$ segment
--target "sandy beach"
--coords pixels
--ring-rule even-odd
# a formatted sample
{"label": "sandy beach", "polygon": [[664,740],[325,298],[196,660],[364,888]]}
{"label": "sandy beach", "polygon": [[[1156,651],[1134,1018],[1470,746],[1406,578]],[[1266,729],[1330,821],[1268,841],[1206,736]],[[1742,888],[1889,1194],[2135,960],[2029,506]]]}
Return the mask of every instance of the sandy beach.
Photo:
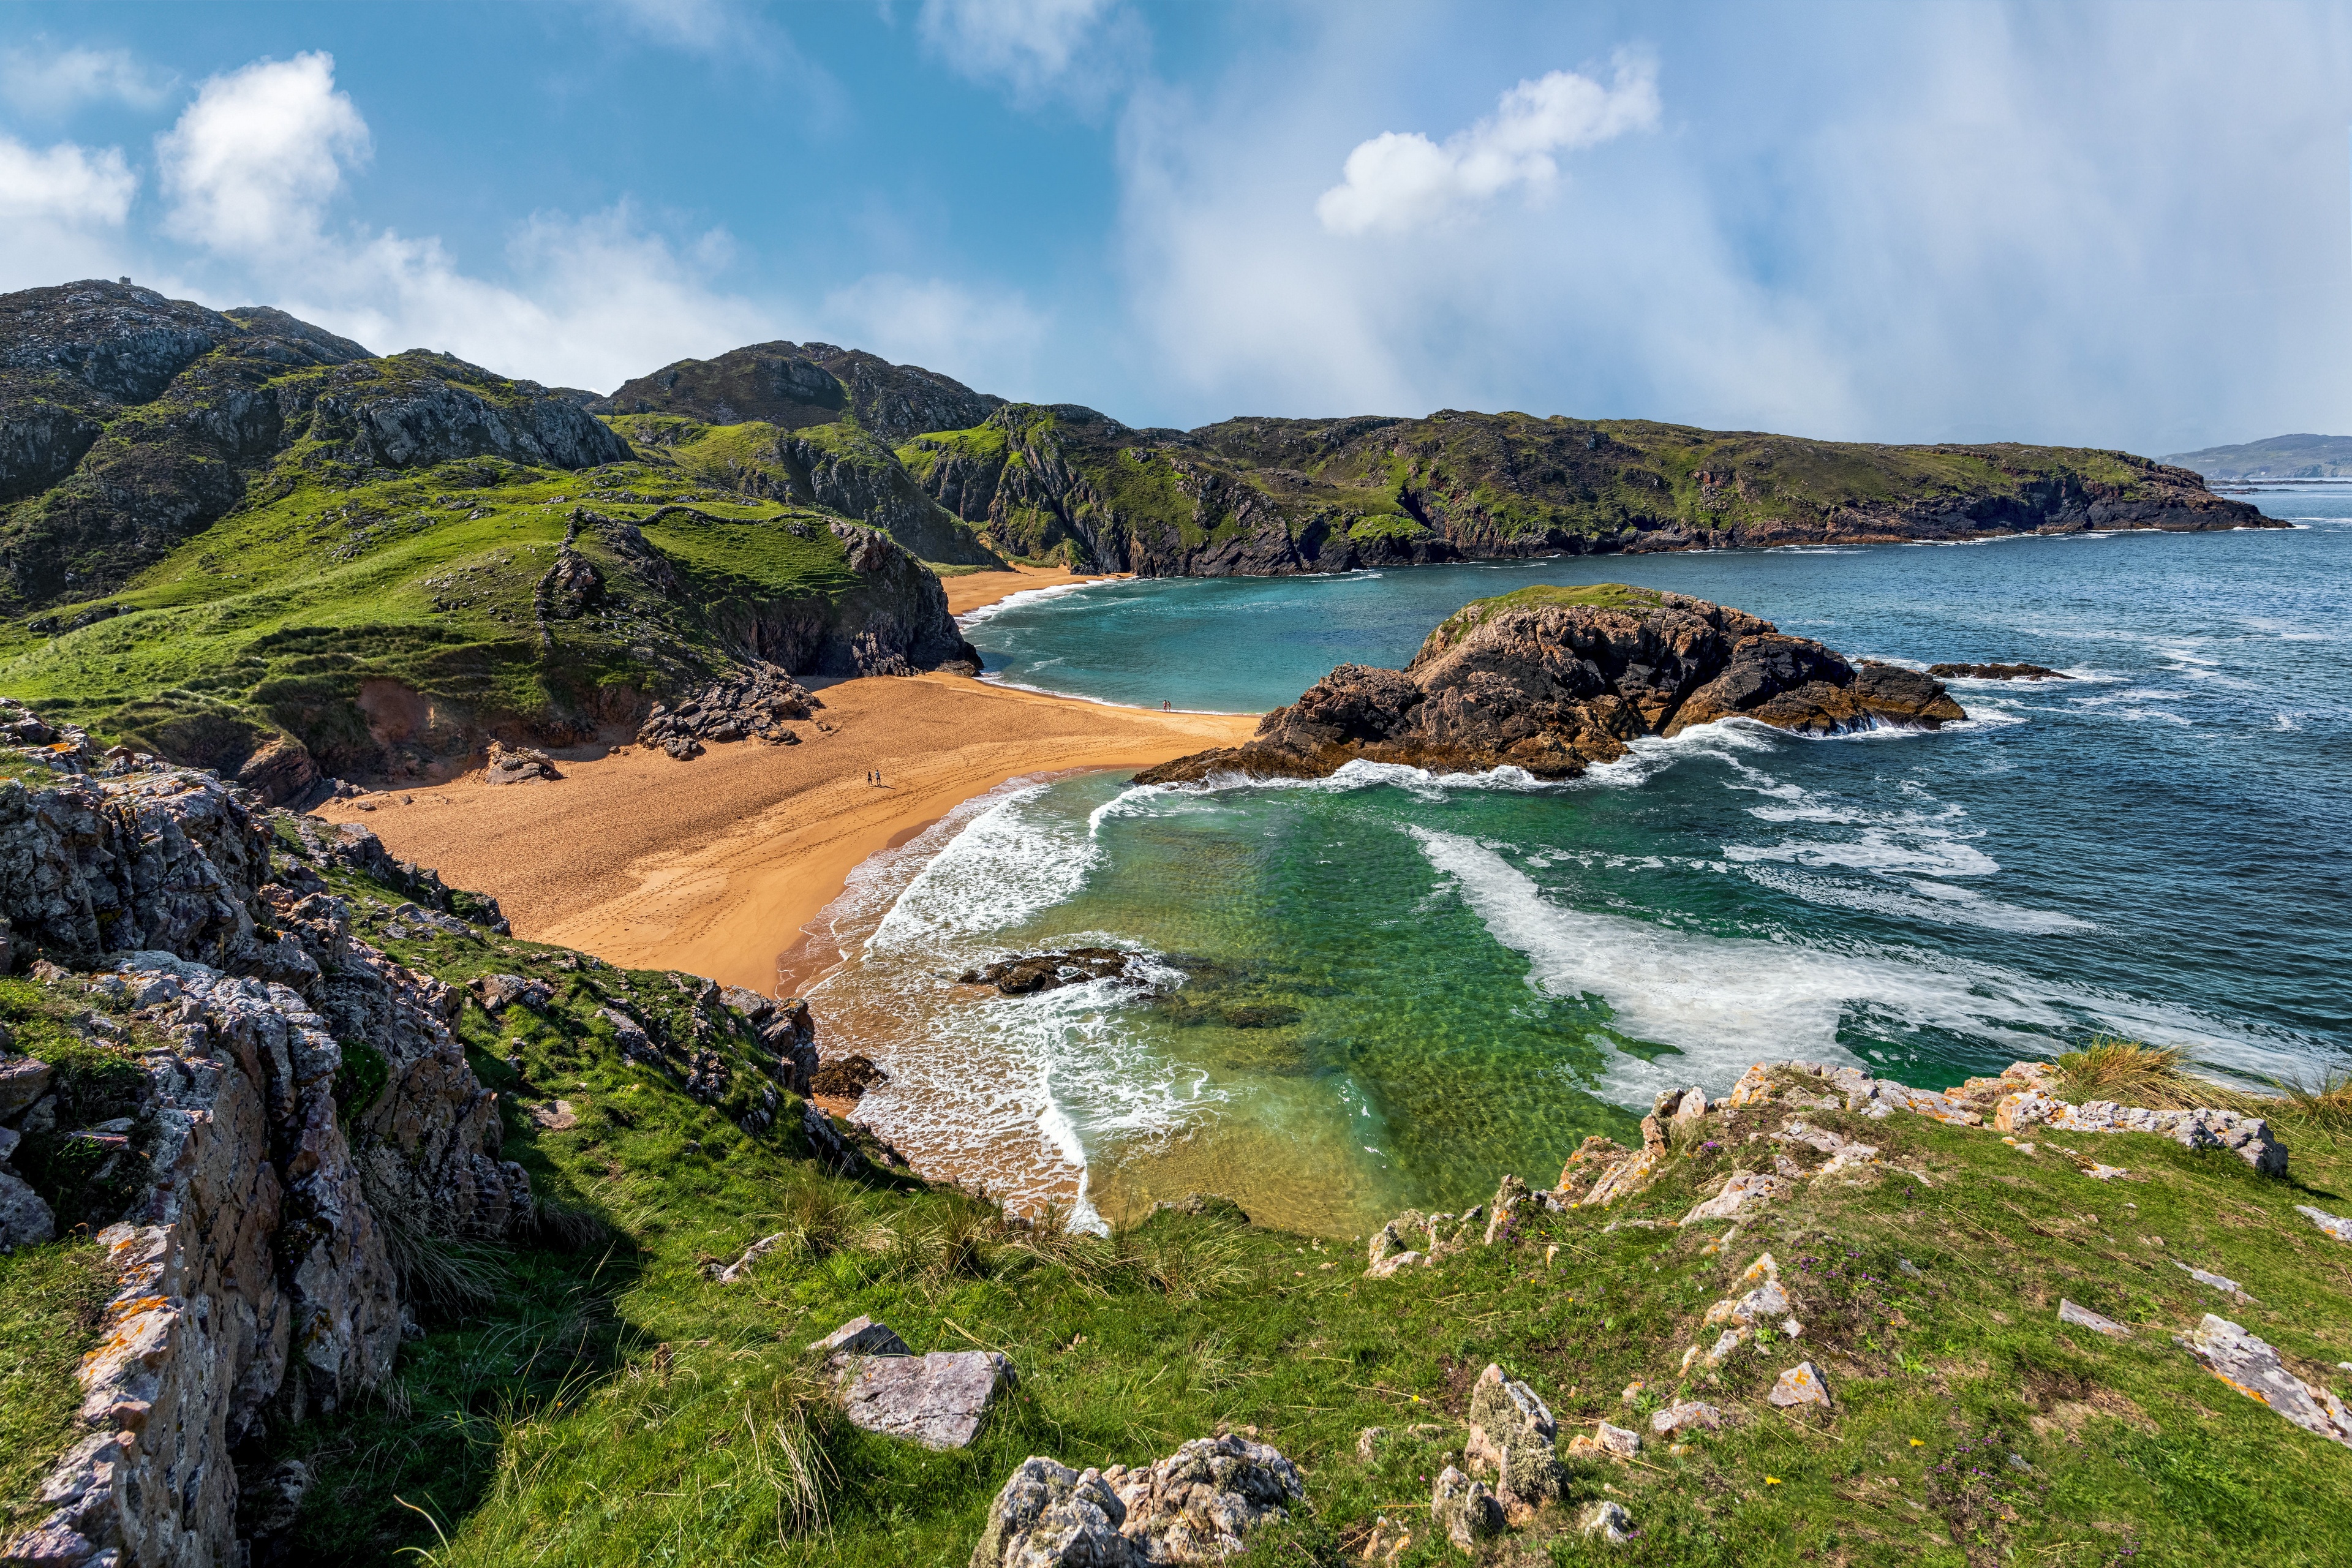
{"label": "sandy beach", "polygon": [[[322,818],[365,823],[397,857],[437,868],[450,884],[496,895],[519,936],[579,947],[624,966],[676,969],[766,992],[799,990],[832,962],[831,952],[802,946],[802,930],[840,892],[850,871],[873,854],[904,842],[962,802],[1016,776],[1091,768],[1139,767],[1247,738],[1255,717],[1170,713],[1116,707],[991,686],[962,676],[849,679],[821,688],[826,732],[801,724],[802,745],[716,744],[691,763],[637,747],[560,762],[562,781],[490,787],[477,772],[446,784],[394,791],[320,807]],[[1036,571],[950,578],[950,595],[965,584],[963,610],[1022,590],[1087,579]]]}
{"label": "sandy beach", "polygon": [[950,614],[961,616],[996,603],[1017,593],[1049,587],[1113,580],[1132,574],[1124,574],[1087,575],[1064,570],[1014,565],[1003,571],[975,572],[942,578]]}

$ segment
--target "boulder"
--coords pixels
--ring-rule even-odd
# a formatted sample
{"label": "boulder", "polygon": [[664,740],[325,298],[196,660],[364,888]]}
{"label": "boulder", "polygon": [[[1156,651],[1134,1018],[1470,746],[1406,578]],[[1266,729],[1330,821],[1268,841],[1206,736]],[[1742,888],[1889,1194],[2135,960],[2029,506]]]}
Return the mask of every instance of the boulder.
{"label": "boulder", "polygon": [[1455,1546],[1465,1552],[1475,1551],[1478,1542],[1490,1538],[1502,1531],[1505,1521],[1501,1505],[1484,1483],[1471,1479],[1450,1464],[1442,1471],[1434,1486],[1431,1509],[1433,1528],[1442,1531]]}
{"label": "boulder", "polygon": [[2336,1216],[2311,1205],[2297,1205],[2294,1211],[2308,1219],[2324,1233],[2341,1242],[2352,1242],[2352,1218]]}
{"label": "boulder", "polygon": [[860,1099],[873,1086],[889,1081],[888,1075],[869,1058],[862,1055],[852,1055],[823,1062],[810,1078],[810,1090],[818,1095],[854,1101]]}
{"label": "boulder", "polygon": [[4,1164],[0,1164],[0,1253],[51,1240],[55,1235],[55,1216],[48,1205],[30,1186]]}
{"label": "boulder", "polygon": [[2329,1390],[2305,1383],[2285,1368],[2272,1346],[2230,1321],[2208,1313],[2185,1342],[2218,1379],[2305,1430],[2352,1448],[2352,1411]]}
{"label": "boulder", "polygon": [[1099,979],[1128,976],[1129,966],[1135,955],[1116,948],[1085,947],[1062,952],[1013,957],[966,970],[958,977],[961,984],[991,984],[1005,995],[1024,995]]}
{"label": "boulder", "polygon": [[903,1354],[868,1355],[853,1359],[844,1370],[841,1389],[842,1406],[848,1419],[862,1429],[910,1440],[938,1451],[968,1447],[999,1393],[1015,1380],[1011,1362],[994,1351],[933,1352],[919,1357]]}
{"label": "boulder", "polygon": [[494,740],[488,746],[485,783],[493,785],[560,780],[563,776],[545,752],[530,748],[511,747]]}
{"label": "boulder", "polygon": [[1588,1538],[1597,1538],[1608,1545],[1624,1544],[1632,1539],[1633,1522],[1627,1510],[1616,1501],[1605,1499],[1595,1502],[1586,1513],[1580,1527],[1580,1533]]}
{"label": "boulder", "polygon": [[971,1568],[1128,1568],[1137,1561],[1120,1529],[1126,1519],[1126,1508],[1097,1469],[1074,1470],[1048,1458],[1030,1457],[1015,1470],[995,1499],[971,1559]]}
{"label": "boulder", "polygon": [[543,1010],[553,998],[553,987],[544,980],[503,973],[493,973],[477,977],[467,987],[485,1011],[495,1014],[514,1004],[520,1004],[534,1011]]}
{"label": "boulder", "polygon": [[[864,1314],[845,1323],[830,1334],[807,1345],[808,1350],[829,1357],[841,1354],[856,1355],[908,1356],[914,1352],[894,1331]],[[754,1243],[755,1247],[765,1244]]]}
{"label": "boulder", "polygon": [[1672,1439],[1697,1430],[1717,1431],[1723,1426],[1722,1413],[1714,1406],[1697,1401],[1678,1401],[1667,1408],[1654,1413],[1651,1421],[1653,1435]]}
{"label": "boulder", "polygon": [[1474,1384],[1468,1406],[1469,1432],[1465,1453],[1474,1468],[1491,1468],[1496,1477],[1496,1491],[1507,1506],[1536,1507],[1560,1495],[1560,1476],[1556,1454],[1557,1425],[1549,1409],[1526,1383],[1510,1378],[1497,1364],[1489,1363]]}
{"label": "boulder", "polygon": [[1172,1456],[1137,1469],[1113,1466],[1102,1475],[1125,1509],[1122,1529],[1138,1564],[1216,1563],[1244,1551],[1249,1534],[1263,1524],[1286,1521],[1289,1510],[1305,1500],[1304,1479],[1296,1465],[1275,1448],[1235,1433],[1185,1442]]}
{"label": "boulder", "polygon": [[1783,1372],[1767,1396],[1769,1403],[1784,1408],[1815,1406],[1826,1411],[1833,1408],[1832,1399],[1822,1373],[1809,1360]]}
{"label": "boulder", "polygon": [[656,705],[635,734],[639,744],[662,747],[676,758],[699,754],[699,742],[730,742],[754,737],[773,743],[796,743],[800,738],[787,725],[810,719],[824,704],[779,665],[755,660],[671,705]]}
{"label": "boulder", "polygon": [[2062,1323],[2083,1328],[2114,1338],[2129,1338],[2132,1331],[2126,1326],[2062,1298],[2058,1316]]}
{"label": "boulder", "polygon": [[1938,679],[1969,679],[1986,680],[2021,680],[2070,679],[2074,679],[2061,671],[2030,663],[1946,663],[1930,664],[1927,674]]}
{"label": "boulder", "polygon": [[29,1057],[0,1059],[0,1119],[12,1118],[31,1105],[47,1092],[53,1079],[53,1070],[47,1062]]}

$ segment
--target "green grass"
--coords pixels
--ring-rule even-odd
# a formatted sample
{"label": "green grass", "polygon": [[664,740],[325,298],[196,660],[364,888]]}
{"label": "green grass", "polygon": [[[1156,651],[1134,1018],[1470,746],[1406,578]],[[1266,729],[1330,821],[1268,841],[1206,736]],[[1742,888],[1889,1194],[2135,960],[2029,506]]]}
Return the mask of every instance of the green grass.
{"label": "green grass", "polygon": [[74,1373],[82,1355],[94,1346],[103,1307],[114,1286],[101,1248],[83,1237],[0,1256],[0,1539],[37,1520],[45,1511],[35,1500],[38,1486],[57,1457],[80,1434],[75,1417],[82,1396]]}
{"label": "green grass", "polygon": [[1425,641],[1421,653],[1429,654],[1452,647],[1488,619],[1504,612],[1553,607],[1569,608],[1580,607],[1634,611],[1656,607],[1664,601],[1658,591],[1620,584],[1601,584],[1572,586],[1535,585],[1464,605],[1435,628]]}

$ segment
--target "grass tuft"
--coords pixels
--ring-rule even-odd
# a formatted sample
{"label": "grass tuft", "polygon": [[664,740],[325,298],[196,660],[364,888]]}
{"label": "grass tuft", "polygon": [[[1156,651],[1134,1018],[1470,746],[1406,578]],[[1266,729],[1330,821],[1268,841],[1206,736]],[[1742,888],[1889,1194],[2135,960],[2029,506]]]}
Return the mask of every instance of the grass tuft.
{"label": "grass tuft", "polygon": [[2222,1109],[2243,1111],[2261,1110],[2262,1098],[2221,1084],[2189,1069],[2193,1063],[2184,1047],[2158,1047],[2102,1036],[2082,1049],[2054,1058],[2063,1100],[2077,1104],[2098,1100],[2155,1110]]}

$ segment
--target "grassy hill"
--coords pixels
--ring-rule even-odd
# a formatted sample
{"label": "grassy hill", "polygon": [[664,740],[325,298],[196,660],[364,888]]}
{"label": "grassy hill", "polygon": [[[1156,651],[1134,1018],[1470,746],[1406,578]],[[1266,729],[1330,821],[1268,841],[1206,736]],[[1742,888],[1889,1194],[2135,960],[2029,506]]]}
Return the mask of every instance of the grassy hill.
{"label": "grassy hill", "polygon": [[2162,460],[2220,481],[2352,477],[2352,437],[2296,434],[2172,455]]}

